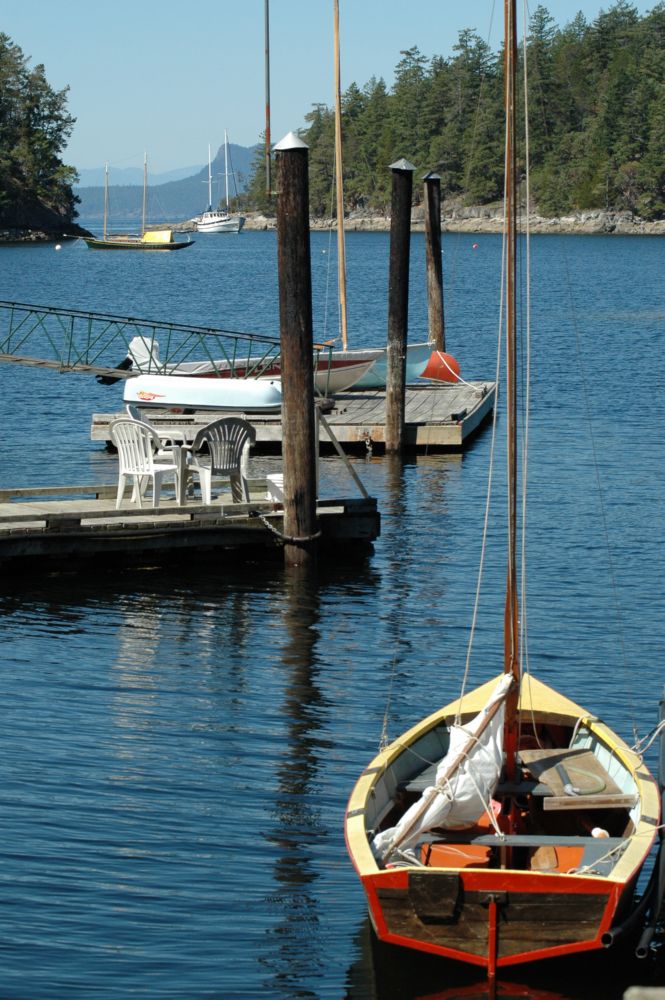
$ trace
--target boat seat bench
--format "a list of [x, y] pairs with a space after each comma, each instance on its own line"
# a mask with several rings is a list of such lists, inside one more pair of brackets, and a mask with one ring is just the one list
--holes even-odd
[[477, 846], [498, 848], [505, 847], [533, 848], [544, 847], [567, 847], [584, 848], [577, 867], [593, 867], [598, 864], [597, 872], [602, 875], [608, 875], [615, 864], [615, 855], [601, 862], [609, 852], [628, 843], [628, 839], [607, 837], [602, 838], [561, 835], [527, 834], [506, 835], [501, 839], [492, 834], [475, 834], [461, 830], [438, 831], [434, 830], [431, 844], [443, 843], [451, 846], [455, 844], [461, 845], [466, 844]]
[[[636, 795], [623, 793], [590, 750], [568, 748], [564, 750], [523, 750], [518, 753], [519, 763], [531, 772], [532, 777], [514, 782], [501, 782], [494, 793], [497, 798], [535, 796], [543, 799], [543, 809], [547, 811], [577, 809], [630, 809], [635, 805]], [[436, 779], [437, 762], [428, 766], [400, 786], [404, 791], [421, 794], [424, 789], [433, 785]], [[588, 787], [582, 790], [582, 794], [566, 794], [565, 782], [574, 778], [578, 781], [580, 776], [588, 781], [601, 781], [602, 790], [590, 791]], [[566, 774], [565, 767], [570, 767], [572, 775]]]

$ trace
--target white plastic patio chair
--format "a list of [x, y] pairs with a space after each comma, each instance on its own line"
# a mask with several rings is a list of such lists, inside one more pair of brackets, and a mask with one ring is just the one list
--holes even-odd
[[134, 479], [131, 501], [138, 501], [138, 505], [142, 508], [142, 496], [151, 478], [153, 485], [153, 507], [159, 507], [161, 488], [165, 478], [173, 473], [176, 485], [176, 495], [179, 495], [179, 483], [178, 468], [174, 461], [155, 461], [155, 457], [160, 457], [161, 442], [157, 433], [149, 424], [129, 418], [120, 418], [112, 423], [110, 427], [111, 439], [117, 449], [119, 461], [119, 476], [116, 509], [120, 508], [128, 480]]
[[256, 432], [253, 426], [241, 418], [230, 417], [220, 419], [205, 426], [198, 431], [193, 442], [187, 468], [187, 475], [198, 473], [203, 501], [207, 505], [211, 504], [212, 475], [230, 476], [233, 502], [249, 502], [250, 498], [247, 471], [250, 446], [255, 442]]
[[[128, 414], [131, 419], [141, 422], [150, 427], [156, 430], [151, 422], [136, 403], [126, 403], [125, 407]], [[159, 459], [165, 459], [170, 460], [173, 454], [172, 451], [173, 442], [171, 438], [168, 438], [163, 435], [159, 435], [160, 439], [160, 447], [156, 455]]]

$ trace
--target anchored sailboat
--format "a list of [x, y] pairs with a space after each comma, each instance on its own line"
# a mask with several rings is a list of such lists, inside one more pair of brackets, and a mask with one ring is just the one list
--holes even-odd
[[193, 245], [194, 241], [190, 239], [183, 241], [176, 240], [172, 229], [146, 230], [148, 176], [147, 153], [144, 157], [142, 211], [141, 234], [108, 234], [109, 199], [109, 179], [108, 162], [105, 166], [103, 238], [95, 237], [83, 237], [87, 245], [90, 249], [118, 250], [169, 251], [181, 249]]
[[197, 231], [203, 233], [238, 233], [243, 229], [245, 219], [242, 215], [230, 215], [229, 186], [229, 165], [228, 136], [225, 129], [224, 138], [225, 164], [225, 210], [212, 210], [212, 170], [211, 147], [208, 147], [208, 208], [196, 220]]
[[652, 879], [638, 902], [636, 883], [654, 842], [660, 819], [660, 794], [640, 755], [595, 716], [549, 686], [524, 673], [520, 648], [517, 549], [517, 260], [515, 150], [516, 0], [504, 0], [505, 36], [506, 191], [504, 309], [506, 352], [507, 475], [509, 531], [504, 629], [496, 644], [503, 648], [504, 672], [425, 718], [379, 753], [359, 778], [348, 803], [345, 827], [348, 850], [366, 892], [372, 924], [382, 940], [485, 967], [491, 980], [500, 967], [607, 947], [651, 908], [658, 913], [658, 879]]

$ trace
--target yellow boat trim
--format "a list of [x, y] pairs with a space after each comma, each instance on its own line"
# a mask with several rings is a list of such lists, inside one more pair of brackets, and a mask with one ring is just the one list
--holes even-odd
[[[614, 732], [579, 705], [528, 674], [522, 680], [519, 708], [527, 717], [531, 713], [537, 721], [555, 720], [572, 724], [579, 720], [623, 763], [636, 782], [640, 799], [640, 815], [651, 818], [651, 823], [640, 819], [635, 832], [608, 881], [623, 883], [629, 881], [643, 862], [646, 848], [656, 836], [656, 825], [660, 816], [660, 798], [656, 784], [647, 771], [640, 758]], [[348, 813], [357, 815], [347, 816], [346, 831], [349, 849], [361, 876], [373, 874], [380, 870], [369, 846], [365, 828], [364, 811], [378, 774], [384, 771], [406, 748], [431, 729], [441, 724], [452, 721], [458, 711], [463, 716], [473, 716], [483, 708], [502, 675], [498, 676], [433, 713], [407, 731], [375, 757], [360, 777], [353, 790], [348, 805]], [[552, 877], [567, 877], [561, 874]]]

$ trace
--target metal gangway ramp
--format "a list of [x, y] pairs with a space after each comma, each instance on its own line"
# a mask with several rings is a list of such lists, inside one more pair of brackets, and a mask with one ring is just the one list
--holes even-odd
[[131, 377], [139, 372], [129, 370], [128, 345], [133, 338], [141, 338], [148, 361], [141, 364], [141, 373], [164, 374], [175, 365], [190, 362], [204, 363], [212, 372], [252, 378], [279, 363], [280, 337], [191, 325], [13, 302], [0, 300], [0, 362], [54, 369], [58, 371], [91, 374], [108, 381]]

